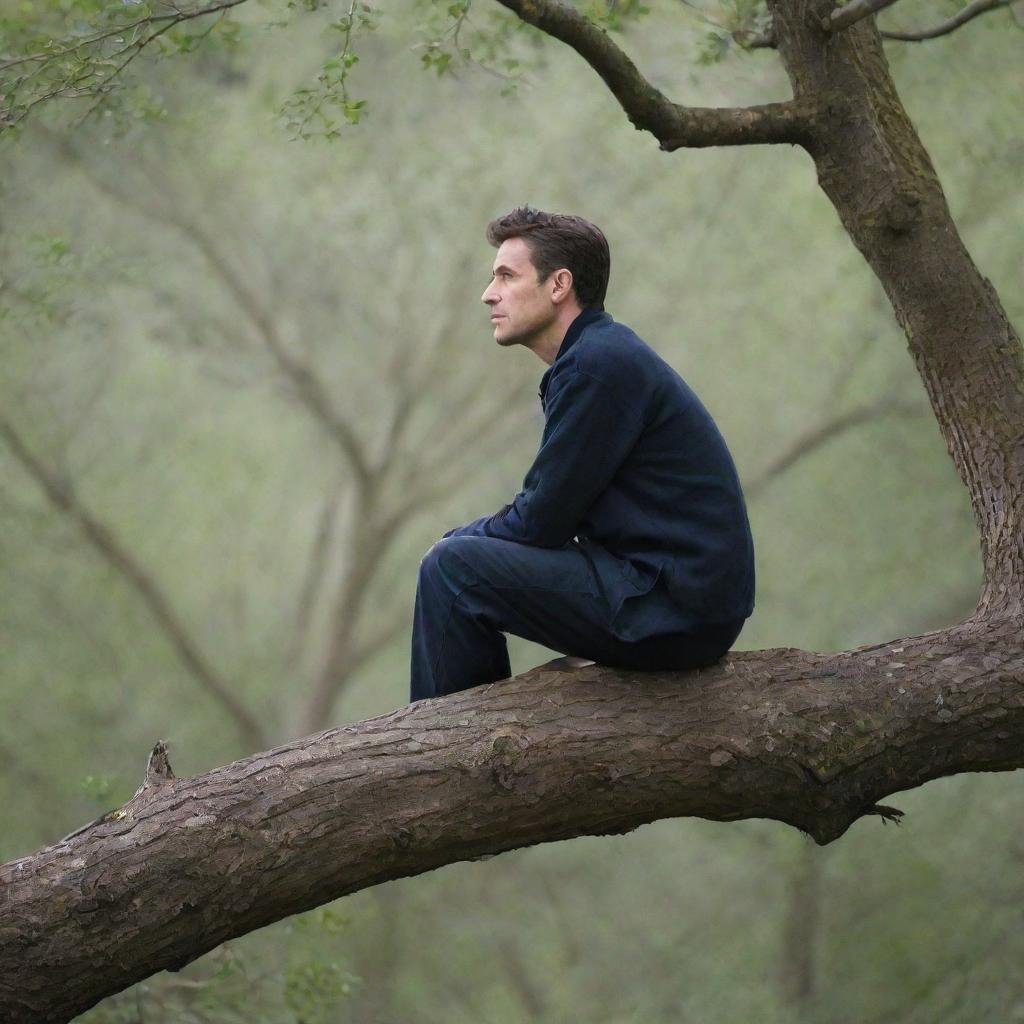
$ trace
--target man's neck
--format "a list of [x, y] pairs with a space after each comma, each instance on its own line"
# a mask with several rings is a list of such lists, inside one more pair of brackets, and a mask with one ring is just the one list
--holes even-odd
[[546, 330], [533, 341], [529, 346], [549, 367], [556, 359], [564, 339], [571, 325], [582, 311], [582, 307], [574, 304], [570, 307], [560, 309], [558, 316]]

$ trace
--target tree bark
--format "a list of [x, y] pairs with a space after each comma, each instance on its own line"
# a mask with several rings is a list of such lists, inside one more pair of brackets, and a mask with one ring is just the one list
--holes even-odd
[[824, 105], [807, 145], [817, 168], [819, 183], [832, 202], [846, 230], [882, 284], [904, 331], [947, 447], [968, 490], [980, 535], [985, 581], [977, 613], [1021, 623], [1024, 608], [1024, 351], [990, 282], [981, 275], [959, 237], [934, 168], [895, 90], [877, 30], [871, 20], [860, 21], [843, 32], [827, 35], [819, 25], [831, 8], [831, 0], [769, 0], [777, 43], [797, 99], [815, 97]]
[[0, 868], [0, 1018], [16, 1022], [65, 1021], [102, 998], [162, 969], [179, 968], [227, 939], [379, 882], [527, 845], [579, 836], [625, 832], [661, 817], [692, 815], [721, 821], [763, 816], [793, 825], [825, 845], [864, 815], [900, 816], [879, 800], [957, 771], [1004, 771], [1024, 766], [1024, 367], [1020, 339], [959, 238], [933, 167], [896, 94], [872, 19], [829, 34], [822, 27], [832, 0], [769, 0], [779, 49], [795, 92], [791, 104], [736, 112], [690, 112], [650, 90], [607, 37], [599, 38], [555, 0], [501, 1], [591, 58], [635, 124], [653, 132], [665, 147], [778, 139], [803, 144], [850, 236], [883, 284], [905, 333], [944, 439], [970, 495], [983, 549], [984, 587], [974, 615], [945, 631], [828, 655], [786, 649], [738, 654], [702, 673], [645, 675], [591, 667], [562, 673], [545, 669], [295, 742], [191, 779], [167, 779], [144, 789], [124, 807], [50, 848]]
[[832, 842], [862, 815], [899, 815], [878, 801], [936, 777], [963, 771], [1002, 770], [1024, 766], [1024, 654], [1018, 638], [970, 627], [827, 656], [787, 649], [736, 654], [712, 669], [685, 674], [636, 674], [592, 666], [561, 673], [541, 668], [511, 680], [411, 706], [262, 753], [190, 779], [167, 779], [148, 788], [122, 808], [52, 847], [0, 868], [4, 905], [0, 926], [0, 1019], [15, 1022], [64, 1022], [102, 998], [162, 969], [177, 969], [228, 939], [379, 882], [536, 843], [587, 835], [623, 833], [658, 818], [691, 815], [722, 821], [764, 816], [797, 826], [820, 843]]

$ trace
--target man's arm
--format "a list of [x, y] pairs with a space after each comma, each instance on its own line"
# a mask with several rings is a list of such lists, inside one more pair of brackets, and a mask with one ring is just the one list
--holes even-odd
[[[482, 525], [492, 517], [491, 515], [486, 515], [463, 525], [452, 529], [442, 534], [443, 538], [455, 536], [487, 536], [482, 530]], [[510, 506], [505, 506], [506, 509]]]
[[523, 488], [508, 505], [492, 516], [484, 516], [443, 536], [488, 536], [540, 547], [562, 547], [572, 539], [591, 504], [605, 490], [639, 438], [643, 426], [637, 412], [627, 408], [603, 382], [581, 370], [571, 370], [548, 399], [546, 423], [540, 449], [524, 481]]

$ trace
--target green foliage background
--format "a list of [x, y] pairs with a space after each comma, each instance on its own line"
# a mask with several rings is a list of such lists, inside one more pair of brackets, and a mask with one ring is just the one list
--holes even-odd
[[[398, 628], [350, 678], [331, 710], [330, 724], [388, 711], [406, 700], [409, 621], [419, 557], [447, 527], [500, 506], [518, 486], [540, 434], [536, 384], [544, 367], [524, 350], [497, 350], [479, 304], [492, 256], [481, 235], [485, 220], [521, 202], [588, 215], [607, 231], [614, 258], [608, 309], [653, 344], [700, 392], [727, 436], [749, 491], [759, 570], [758, 607], [737, 646], [836, 649], [940, 627], [971, 610], [981, 576], [971, 514], [884, 296], [818, 190], [808, 158], [790, 147], [664, 153], [630, 127], [595, 75], [565, 48], [544, 44], [476, 5], [457, 44], [444, 34], [466, 11], [416, 3], [371, 12], [343, 55], [349, 5], [265, 6], [238, 9], [210, 40], [172, 40], [173, 59], [136, 63], [130, 89], [104, 113], [77, 124], [73, 105], [47, 109], [0, 149], [0, 412], [170, 595], [190, 634], [259, 718], [271, 743], [294, 736], [332, 626], [326, 594], [347, 569], [349, 469], [293, 391], [210, 254], [212, 245], [371, 448], [386, 432], [393, 367], [427, 358], [429, 344], [451, 347], [417, 397], [405, 458], [414, 465], [457, 436], [465, 393], [495, 394], [493, 421], [454, 448], [455, 484], [417, 506], [367, 583], [360, 635], [392, 617]], [[663, 821], [628, 836], [547, 845], [388, 884], [231, 943], [175, 976], [160, 975], [89, 1012], [90, 1024], [122, 1022], [702, 1022], [1004, 1022], [1024, 1020], [1020, 774], [947, 779], [893, 800], [908, 814], [900, 830], [866, 820], [825, 851], [774, 822]], [[26, 854], [131, 796], [153, 741], [169, 737], [177, 774], [198, 772], [247, 752], [223, 711], [196, 682], [135, 592], [0, 443], [1, 858]], [[890, 46], [894, 76], [936, 164], [969, 249], [1020, 324], [1019, 180], [1024, 154], [1017, 83], [1021, 37], [1008, 15], [919, 47]], [[765, 102], [788, 95], [779, 61], [767, 51], [707, 63], [709, 26], [674, 4], [627, 16], [622, 41], [647, 75], [673, 99], [705, 106]], [[322, 515], [337, 500], [339, 527], [323, 558], [324, 582], [304, 628], [295, 624]], [[772, 476], [773, 463], [840, 414], [867, 409], [871, 415]], [[296, 125], [332, 82], [316, 81], [332, 58], [346, 74], [332, 120]], [[521, 672], [549, 655], [513, 641], [513, 668]], [[929, 4], [893, 11], [904, 26], [933, 21]], [[26, 12], [5, 8], [7, 32]]]

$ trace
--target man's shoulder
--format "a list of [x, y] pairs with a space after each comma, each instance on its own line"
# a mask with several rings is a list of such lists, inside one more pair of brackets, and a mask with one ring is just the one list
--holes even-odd
[[581, 334], [575, 346], [575, 368], [612, 385], [616, 385], [668, 374], [678, 376], [664, 359], [628, 326], [608, 318], [587, 326]]

